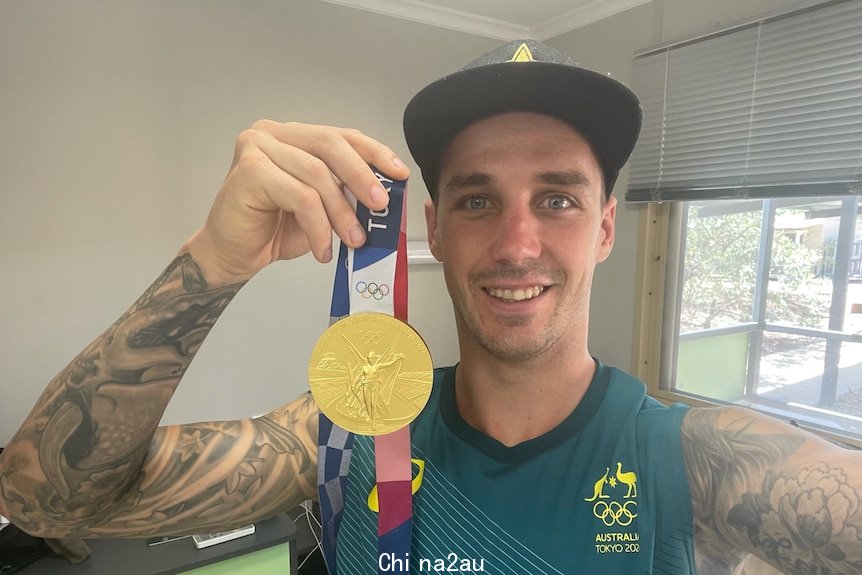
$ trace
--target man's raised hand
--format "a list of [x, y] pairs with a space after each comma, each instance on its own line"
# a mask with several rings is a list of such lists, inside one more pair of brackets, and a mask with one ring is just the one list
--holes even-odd
[[274, 260], [294, 258], [311, 251], [317, 260], [328, 263], [332, 256], [332, 232], [353, 248], [362, 245], [366, 236], [343, 192], [342, 184], [351, 190], [360, 202], [372, 209], [381, 210], [388, 204], [388, 195], [368, 165], [372, 164], [392, 178], [406, 179], [410, 172], [390, 148], [356, 130], [334, 127], [259, 120], [238, 136], [232, 164], [215, 200], [205, 224], [189, 241], [186, 247], [213, 280], [234, 281], [246, 279]]

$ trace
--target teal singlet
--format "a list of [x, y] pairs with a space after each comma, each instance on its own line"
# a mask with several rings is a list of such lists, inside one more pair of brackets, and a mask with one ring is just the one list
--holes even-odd
[[[415, 481], [413, 542], [409, 562], [410, 573], [571, 574], [694, 574], [692, 508], [680, 443], [680, 424], [687, 407], [680, 405], [666, 407], [646, 395], [643, 382], [599, 362], [592, 383], [579, 405], [559, 426], [541, 436], [509, 448], [471, 427], [459, 415], [455, 406], [455, 367], [435, 369], [434, 388], [426, 408], [411, 426], [412, 452]], [[369, 507], [369, 496], [374, 485], [374, 448], [372, 438], [356, 436], [351, 460], [343, 521], [336, 537], [339, 573], [372, 574], [393, 569], [391, 557], [377, 555], [377, 516]]]

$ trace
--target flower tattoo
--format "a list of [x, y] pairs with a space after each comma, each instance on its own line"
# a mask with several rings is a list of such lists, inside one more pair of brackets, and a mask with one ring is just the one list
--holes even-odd
[[180, 461], [184, 463], [194, 455], [199, 454], [205, 449], [205, 444], [202, 438], [200, 430], [195, 430], [193, 434], [184, 433], [181, 437], [177, 449], [180, 455]]
[[[857, 528], [847, 522], [860, 508], [859, 494], [848, 484], [846, 472], [823, 462], [805, 468], [796, 478], [769, 471], [764, 480], [761, 493], [744, 494], [742, 502], [731, 509], [728, 518], [729, 524], [744, 533], [755, 547], [763, 549], [770, 560], [791, 572], [806, 572], [802, 565], [823, 564], [838, 569], [847, 564], [862, 566], [862, 543]], [[860, 542], [855, 546], [840, 548], [833, 543], [837, 536]], [[799, 554], [806, 558], [801, 561]]]

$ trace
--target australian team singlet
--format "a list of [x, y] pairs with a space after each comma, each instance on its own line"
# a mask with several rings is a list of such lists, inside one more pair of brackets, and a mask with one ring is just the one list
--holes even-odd
[[[687, 408], [681, 404], [667, 407], [646, 396], [643, 382], [598, 362], [595, 375], [581, 403], [559, 426], [541, 436], [509, 448], [466, 424], [455, 407], [455, 367], [435, 370], [433, 394], [422, 414], [411, 424], [414, 483], [414, 524], [409, 566], [411, 573], [570, 574], [694, 574], [693, 531], [691, 501], [680, 442], [680, 423]], [[377, 552], [377, 518], [368, 501], [375, 482], [373, 439], [356, 435], [345, 497], [344, 517], [336, 538], [339, 573], [366, 574], [388, 571], [393, 559]]]

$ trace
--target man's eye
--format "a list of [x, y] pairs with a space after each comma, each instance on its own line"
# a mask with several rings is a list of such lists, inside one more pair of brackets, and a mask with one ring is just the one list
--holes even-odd
[[543, 203], [547, 208], [554, 210], [559, 210], [568, 208], [572, 206], [572, 202], [570, 198], [560, 195], [555, 196], [550, 196], [545, 199]]
[[465, 205], [469, 210], [480, 210], [485, 209], [488, 205], [488, 199], [481, 197], [471, 197], [466, 200]]

